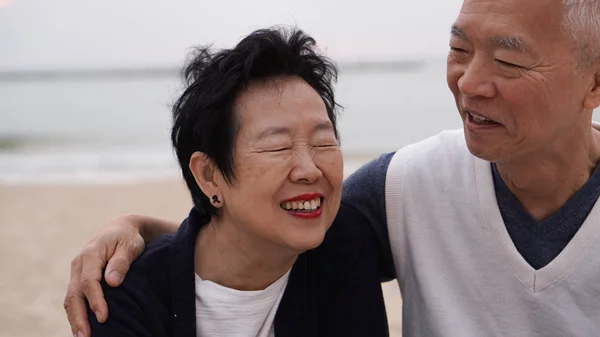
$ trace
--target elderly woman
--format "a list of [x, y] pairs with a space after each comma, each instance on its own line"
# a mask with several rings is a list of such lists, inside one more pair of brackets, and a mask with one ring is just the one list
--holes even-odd
[[[314, 40], [300, 31], [270, 29], [256, 31], [244, 39], [234, 48], [213, 53], [208, 49], [200, 49], [185, 68], [186, 89], [173, 107], [172, 141], [186, 183], [190, 191], [194, 206], [175, 234], [163, 236], [153, 241], [133, 264], [121, 286], [114, 288], [101, 283], [110, 315], [88, 309], [92, 336], [377, 336], [387, 335], [385, 310], [375, 262], [376, 258], [347, 258], [376, 251], [363, 246], [374, 240], [360, 240], [367, 234], [364, 228], [337, 230], [331, 225], [340, 205], [343, 166], [336, 125], [336, 106], [332, 85], [338, 71], [330, 62], [313, 50]], [[84, 335], [89, 331], [73, 331]]]

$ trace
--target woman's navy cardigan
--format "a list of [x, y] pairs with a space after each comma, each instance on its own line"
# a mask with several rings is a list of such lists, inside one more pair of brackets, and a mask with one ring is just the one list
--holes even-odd
[[[353, 210], [342, 205], [336, 219], [319, 247], [301, 254], [292, 268], [286, 288], [275, 318], [275, 337], [345, 336], [360, 336], [371, 337], [388, 336], [387, 321], [378, 268], [378, 247], [371, 227], [358, 219]], [[88, 312], [93, 336], [157, 336], [196, 337], [196, 323], [195, 303], [194, 244], [200, 227], [197, 213], [192, 209], [188, 218], [184, 220], [177, 233], [164, 236], [147, 245], [145, 251], [132, 265], [121, 286], [113, 288], [102, 282], [102, 287], [108, 306], [108, 318], [106, 323], [98, 323], [94, 315], [88, 308]]]

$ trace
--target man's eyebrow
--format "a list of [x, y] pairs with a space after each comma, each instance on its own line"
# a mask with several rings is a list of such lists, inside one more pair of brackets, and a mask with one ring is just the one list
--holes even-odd
[[464, 38], [467, 38], [467, 34], [460, 28], [455, 24], [454, 23], [451, 27], [450, 31], [451, 35]]
[[[522, 52], [528, 52], [529, 50], [527, 45], [521, 38], [513, 36], [493, 36], [487, 39], [486, 43], [490, 46], [507, 50], [511, 51]], [[468, 39], [468, 36], [466, 32], [455, 24], [453, 24], [450, 29], [451, 35], [462, 38]]]
[[491, 46], [492, 46], [511, 51], [522, 52], [527, 52], [528, 49], [525, 44], [520, 38], [512, 36], [493, 36], [486, 41]]

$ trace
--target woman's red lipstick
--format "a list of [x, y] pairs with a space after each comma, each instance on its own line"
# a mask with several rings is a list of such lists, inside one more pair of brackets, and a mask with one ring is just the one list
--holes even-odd
[[[324, 199], [323, 195], [319, 193], [313, 193], [311, 194], [304, 194], [293, 197], [285, 200], [280, 203], [282, 209], [283, 209], [288, 213], [299, 218], [306, 219], [313, 219], [319, 217], [321, 214], [321, 205]], [[285, 206], [286, 203], [299, 202], [309, 202], [314, 200], [319, 198], [319, 204], [317, 208], [309, 210], [301, 209], [287, 209]]]

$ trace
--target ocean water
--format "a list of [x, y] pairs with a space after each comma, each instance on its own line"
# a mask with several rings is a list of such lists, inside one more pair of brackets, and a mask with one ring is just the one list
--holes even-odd
[[[143, 76], [74, 76], [62, 78], [44, 77], [5, 79], [0, 82], [0, 183], [16, 184], [37, 183], [88, 183], [129, 182], [179, 176], [179, 169], [169, 142], [170, 114], [169, 105], [178, 95], [181, 83], [176, 71]], [[445, 61], [439, 58], [406, 67], [342, 68], [336, 88], [338, 101], [345, 107], [341, 112], [339, 124], [347, 171], [351, 171], [368, 159], [435, 134], [441, 130], [461, 127], [461, 122], [445, 80]]]

